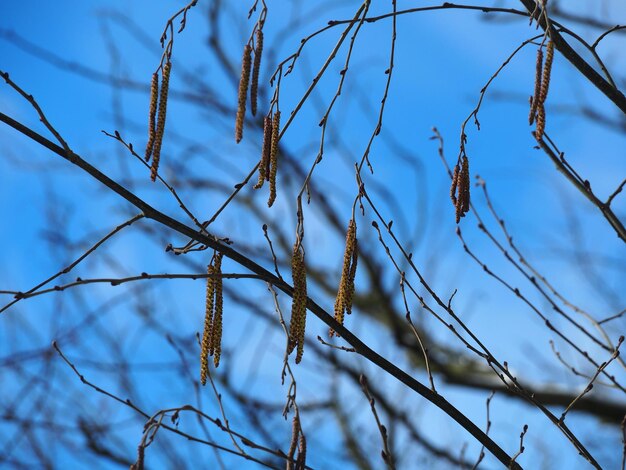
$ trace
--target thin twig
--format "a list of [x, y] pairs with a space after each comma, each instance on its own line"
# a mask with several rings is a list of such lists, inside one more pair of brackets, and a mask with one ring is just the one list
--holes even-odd
[[389, 436], [386, 428], [380, 421], [375, 405], [375, 401], [369, 391], [368, 382], [365, 375], [361, 374], [359, 380], [362, 389], [369, 403], [379, 431], [380, 433], [383, 445], [383, 450], [381, 455], [388, 469], [395, 470], [395, 460], [389, 446]]
[[74, 261], [62, 270], [25, 292], [15, 292], [5, 291], [2, 293], [11, 293], [15, 295], [15, 300], [0, 308], [0, 313], [6, 310], [20, 300], [29, 297], [53, 290], [60, 290], [56, 288], [45, 291], [40, 291], [38, 290], [60, 276], [69, 272], [91, 254], [99, 247], [109, 239], [125, 228], [131, 225], [138, 220], [144, 217], [143, 213], [134, 216], [125, 222], [119, 225], [88, 249]]

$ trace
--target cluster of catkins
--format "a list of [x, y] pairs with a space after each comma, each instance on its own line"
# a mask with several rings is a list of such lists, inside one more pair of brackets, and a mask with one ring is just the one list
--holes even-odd
[[455, 208], [456, 223], [458, 224], [461, 218], [469, 211], [470, 203], [470, 187], [469, 164], [467, 156], [464, 155], [459, 163], [455, 166], [453, 174], [450, 195], [452, 201]]
[[152, 157], [151, 176], [151, 180], [155, 181], [158, 173], [158, 169], [165, 126], [170, 74], [171, 70], [171, 63], [168, 57], [168, 59], [162, 68], [162, 76], [160, 90], [158, 82], [158, 73], [156, 72], [152, 75], [151, 85], [149, 119], [149, 137], [145, 153], [145, 161], [148, 162]]
[[[216, 253], [207, 269], [206, 303], [204, 329], [201, 341], [200, 374], [201, 384], [207, 384], [209, 356], [213, 357], [214, 366], [219, 366], [221, 347], [223, 302], [221, 265], [223, 254]], [[159, 86], [159, 70], [153, 74], [151, 82], [149, 117], [149, 132], [145, 155], [146, 163], [152, 159], [151, 174], [152, 182], [157, 179], [165, 125], [171, 65], [169, 54], [161, 68], [161, 82]], [[241, 73], [238, 91], [238, 103], [235, 124], [235, 139], [238, 144], [243, 137], [245, 115], [248, 98], [248, 90], [250, 90], [250, 107], [252, 115], [256, 115], [257, 107], [259, 75], [263, 48], [263, 31], [260, 27], [256, 29], [254, 44], [245, 44], [243, 55]], [[288, 344], [288, 353], [296, 350], [295, 362], [300, 363], [303, 354], [307, 304], [306, 270], [303, 247], [298, 241], [294, 246], [292, 257], [292, 273], [294, 290]], [[276, 180], [278, 156], [278, 143], [280, 135], [280, 110], [270, 111], [264, 119], [262, 154], [258, 167], [258, 180], [254, 188], [259, 189], [263, 186], [265, 181], [269, 181], [269, 193], [268, 206], [272, 206], [276, 198]], [[335, 320], [343, 326], [345, 313], [351, 314], [357, 261], [357, 245], [355, 220], [351, 219], [348, 226], [341, 278], [335, 303]], [[300, 453], [304, 455], [306, 446], [303, 435], [295, 436], [301, 447]], [[338, 335], [332, 328], [329, 336]]]
[[208, 266], [207, 271], [208, 276], [207, 278], [204, 331], [201, 343], [201, 383], [205, 385], [208, 374], [208, 357], [213, 356], [215, 368], [219, 366], [221, 351], [222, 323], [223, 305], [223, 297], [221, 264], [223, 255], [220, 253], [216, 253], [213, 259], [213, 263]]
[[545, 64], [543, 61], [543, 52], [541, 46], [537, 52], [534, 94], [530, 98], [530, 105], [529, 124], [536, 123], [535, 137], [538, 141], [542, 140], [545, 128], [545, 124], [546, 116], [544, 104], [546, 100], [549, 86], [553, 59], [554, 55], [554, 44], [551, 39], [546, 46], [546, 55]]

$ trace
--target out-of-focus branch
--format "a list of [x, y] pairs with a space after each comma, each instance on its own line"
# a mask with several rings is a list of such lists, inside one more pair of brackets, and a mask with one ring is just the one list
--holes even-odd
[[[145, 217], [153, 220], [181, 234], [213, 248], [256, 274], [288, 295], [293, 297], [293, 287], [259, 265], [230, 247], [221, 243], [212, 236], [200, 233], [159, 211], [91, 165], [74, 152], [67, 151], [30, 129], [0, 112], [0, 120], [4, 122], [51, 151], [77, 166], [142, 211]], [[402, 370], [373, 351], [345, 327], [338, 322], [310, 298], [307, 302], [307, 308], [331, 328], [338, 333], [363, 356], [371, 362], [381, 368], [438, 407], [463, 427], [499, 460], [505, 465], [515, 469], [521, 469], [520, 465], [513, 461], [505, 451], [468, 418], [440, 395], [435, 393]]]
[[618, 236], [622, 241], [626, 242], [626, 228], [611, 208], [609, 204], [601, 201], [593, 192], [590, 185], [587, 181], [582, 181], [574, 174], [569, 166], [564, 163], [564, 157], [562, 153], [558, 156], [543, 138], [537, 142], [541, 148], [555, 165], [557, 168], [567, 179], [580, 192], [594, 205], [598, 208], [613, 228]]

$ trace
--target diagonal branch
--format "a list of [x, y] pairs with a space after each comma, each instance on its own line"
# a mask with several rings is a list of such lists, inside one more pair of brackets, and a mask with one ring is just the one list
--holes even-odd
[[545, 152], [555, 165], [558, 171], [559, 171], [594, 205], [599, 209], [615, 231], [617, 235], [622, 241], [626, 242], [626, 228], [611, 208], [609, 204], [601, 201], [592, 191], [590, 186], [579, 180], [569, 168], [571, 168], [563, 162], [563, 153], [559, 157], [543, 139], [538, 141], [540, 148]]
[[[77, 166], [143, 212], [144, 216], [161, 224], [183, 235], [215, 249], [276, 287], [291, 297], [293, 293], [293, 287], [264, 268], [232, 248], [220, 242], [213, 236], [201, 233], [159, 211], [90, 164], [74, 152], [67, 151], [29, 128], [0, 112], [0, 121], [4, 122], [51, 151]], [[381, 356], [366, 345], [349, 330], [338, 322], [312, 299], [307, 298], [307, 309], [335, 331], [360, 354], [369, 361], [379, 367], [436, 406], [453, 419], [489, 450], [501, 463], [512, 469], [521, 470], [521, 466], [466, 416], [442, 396], [434, 392], [401, 369]]]
[[583, 59], [568, 43], [555, 28], [546, 21], [546, 15], [542, 15], [542, 9], [538, 7], [534, 0], [519, 0], [534, 17], [542, 29], [549, 31], [550, 37], [554, 43], [555, 48], [575, 67], [596, 87], [626, 115], [626, 97], [622, 92], [612, 85], [606, 80]]

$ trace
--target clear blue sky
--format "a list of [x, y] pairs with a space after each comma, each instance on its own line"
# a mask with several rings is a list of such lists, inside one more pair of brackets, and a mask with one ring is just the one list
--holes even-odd
[[[414, 256], [434, 287], [446, 298], [458, 287], [456, 303], [473, 332], [487, 341], [492, 352], [538, 383], [558, 382], [581, 388], [585, 382], [568, 377], [551, 354], [548, 341], [553, 338], [534, 314], [475, 266], [455, 238], [452, 208], [447, 197], [448, 181], [430, 131], [435, 125], [444, 137], [448, 163], [456, 161], [461, 124], [476, 105], [480, 90], [518, 44], [537, 33], [524, 19], [499, 22], [487, 21], [478, 13], [442, 11], [399, 17], [395, 67], [381, 138], [373, 145], [371, 185], [385, 185], [403, 204], [401, 214], [388, 213], [407, 243], [415, 243]], [[0, 6], [0, 68], [34, 96], [73, 150], [118, 180], [134, 184], [145, 169], [130, 159], [120, 146], [100, 132], [118, 130], [140, 150], [145, 143], [148, 97], [145, 89], [117, 91], [110, 85], [58, 67], [9, 41], [11, 31], [73, 65], [147, 85], [161, 54], [158, 40], [166, 20], [183, 2], [141, 2], [6, 2]], [[530, 45], [513, 60], [491, 86], [479, 115], [481, 130], [469, 123], [467, 148], [472, 173], [484, 178], [516, 241], [565, 293], [602, 319], [624, 307], [625, 249], [602, 217], [560, 175], [536, 146], [527, 123], [527, 98], [533, 87], [535, 47]], [[132, 214], [89, 177], [0, 124], [0, 216], [4, 222], [0, 235], [0, 289], [24, 290], [63, 267], [69, 253], [56, 252], [49, 238], [60, 233], [75, 241], [95, 232], [99, 237]], [[389, 50], [390, 21], [365, 26], [354, 52], [346, 88], [330, 121], [327, 152], [314, 177], [329, 184], [339, 205], [355, 195], [352, 162], [359, 159], [376, 122], [378, 105], [384, 89]], [[626, 175], [625, 132], [594, 124], [566, 110], [578, 105], [590, 106], [608, 119], [620, 119], [606, 99], [587, 84], [563, 58], [556, 55], [548, 105], [548, 132], [598, 194], [605, 198]], [[80, 311], [113, 302], [125, 292], [98, 285], [83, 288], [85, 305], [51, 295], [28, 300], [0, 317], [0, 357], [45, 347], [80, 316]], [[584, 468], [584, 463], [542, 415], [520, 404], [498, 395], [492, 403], [493, 437], [513, 453], [522, 424], [530, 424], [526, 453], [520, 461], [528, 468]], [[196, 144], [213, 149], [227, 165], [235, 165], [244, 176], [258, 160], [258, 143], [248, 139], [236, 147], [231, 131], [206, 107], [172, 101], [168, 111], [166, 150]], [[206, 6], [202, 0], [189, 14], [187, 29], [175, 38], [172, 90], [183, 91], [183, 73], [212, 84], [236, 102], [236, 83], [227, 82], [206, 47]], [[168, 271], [171, 260], [160, 245], [130, 232], [111, 243], [113, 258], [95, 256], [88, 269], [89, 276]], [[180, 323], [181, 336], [191, 337], [200, 327], [204, 291], [202, 282], [172, 281], [144, 294], [160, 321]], [[338, 85], [337, 64], [284, 136], [284, 144], [298, 151], [308, 168], [315, 160], [320, 133], [318, 121]], [[154, 331], [142, 336], [122, 299], [103, 324], [88, 331], [122, 335], [132, 331], [122, 347], [147, 364], [176, 361], [176, 355]], [[337, 27], [308, 44], [294, 73], [283, 80], [281, 107], [286, 118], [337, 39]], [[319, 9], [307, 2], [293, 2], [308, 11], [309, 24], [287, 35], [274, 57], [266, 57], [262, 79], [267, 80], [274, 64], [294, 51], [300, 39], [326, 24], [329, 19], [349, 19], [357, 5], [347, 2]], [[58, 364], [56, 387], [70, 387], [77, 399], [119, 418], [124, 449], [133, 449], [140, 439], [140, 426], [126, 424], [131, 414], [77, 384], [76, 378]], [[464, 431], [437, 410], [413, 397], [406, 400], [429, 425], [432, 438], [456, 448], [469, 441], [468, 456], [480, 450]], [[590, 429], [587, 444], [601, 462], [614, 462], [620, 446], [618, 429], [584, 417], [571, 418], [573, 429]], [[194, 400], [192, 386], [177, 385], [179, 376], [162, 374], [169, 382], [155, 381], [145, 372], [145, 402], [153, 406], [177, 406]], [[523, 282], [467, 217], [461, 225], [468, 240], [492, 268], [517, 284]], [[340, 250], [318, 222], [313, 205], [307, 212], [307, 248], [315, 252], [320, 264], [337, 259]], [[281, 337], [274, 335], [254, 383], [261, 393], [283, 394], [276, 365], [281, 353]], [[30, 106], [4, 83], [0, 88], [0, 111], [46, 135]], [[225, 53], [238, 58], [254, 20], [245, 23], [248, 4], [240, 3], [225, 21], [240, 25], [226, 31]], [[478, 423], [483, 423], [486, 394], [442, 385], [452, 402]], [[218, 220], [219, 230], [243, 238], [253, 231], [263, 248], [262, 232], [233, 208]], [[287, 2], [269, 2], [266, 42], [282, 37], [280, 28], [293, 14]], [[600, 51], [618, 76], [625, 73], [624, 35], [610, 38]], [[132, 189], [170, 214], [181, 215], [169, 194], [138, 184]], [[387, 357], [402, 361], [370, 322], [353, 327]], [[203, 216], [213, 213], [224, 198], [187, 191], [191, 206]], [[293, 199], [280, 198], [272, 217], [294, 225]], [[190, 462], [212, 461], [212, 451], [170, 438], [189, 447]], [[419, 169], [397, 163], [398, 146], [421, 161]], [[91, 368], [84, 357], [85, 371], [105, 387], [111, 372]], [[9, 396], [20, 391], [20, 378], [12, 375], [0, 387]], [[120, 13], [134, 20], [150, 42], [145, 43], [118, 17]], [[240, 284], [269, 303], [264, 286], [246, 280]], [[56, 450], [53, 459], [59, 467], [73, 465], [75, 457]], [[448, 331], [429, 322], [436, 338], [453, 341]], [[362, 223], [363, 237], [374, 240], [369, 213]], [[338, 135], [354, 153], [351, 159], [340, 157]], [[91, 358], [103, 361], [113, 352], [94, 346]], [[611, 22], [626, 24], [624, 8], [610, 12]], [[326, 328], [311, 317], [308, 334], [314, 337]], [[373, 2], [372, 15], [390, 10], [389, 2]], [[0, 423], [0, 437], [13, 439], [14, 427]], [[626, 211], [626, 196], [616, 200], [615, 211], [623, 218]], [[248, 371], [247, 361], [233, 364], [233, 377]], [[580, 260], [587, 252], [596, 260], [586, 272]], [[313, 364], [303, 365], [301, 377], [316, 376]], [[227, 343], [241, 339], [226, 323]], [[404, 398], [407, 391], [390, 381], [388, 388]], [[475, 191], [475, 204], [486, 214], [484, 199]], [[197, 171], [223, 171], [203, 161]], [[160, 294], [174, 299], [167, 309], [159, 303]], [[44, 324], [35, 345], [29, 331]], [[602, 269], [601, 288], [594, 283], [595, 269]], [[22, 441], [14, 453], [24, 455], [29, 444]], [[412, 202], [418, 197], [427, 198], [418, 212]], [[347, 221], [351, 210], [345, 203], [339, 213]], [[258, 343], [239, 345], [254, 355]], [[303, 395], [315, 397], [315, 389], [303, 387]], [[494, 468], [497, 462], [488, 456], [484, 468]], [[317, 466], [333, 466], [318, 455]], [[165, 161], [163, 175], [173, 175]], [[596, 393], [613, 396], [600, 386]], [[613, 333], [624, 333], [624, 322]]]

